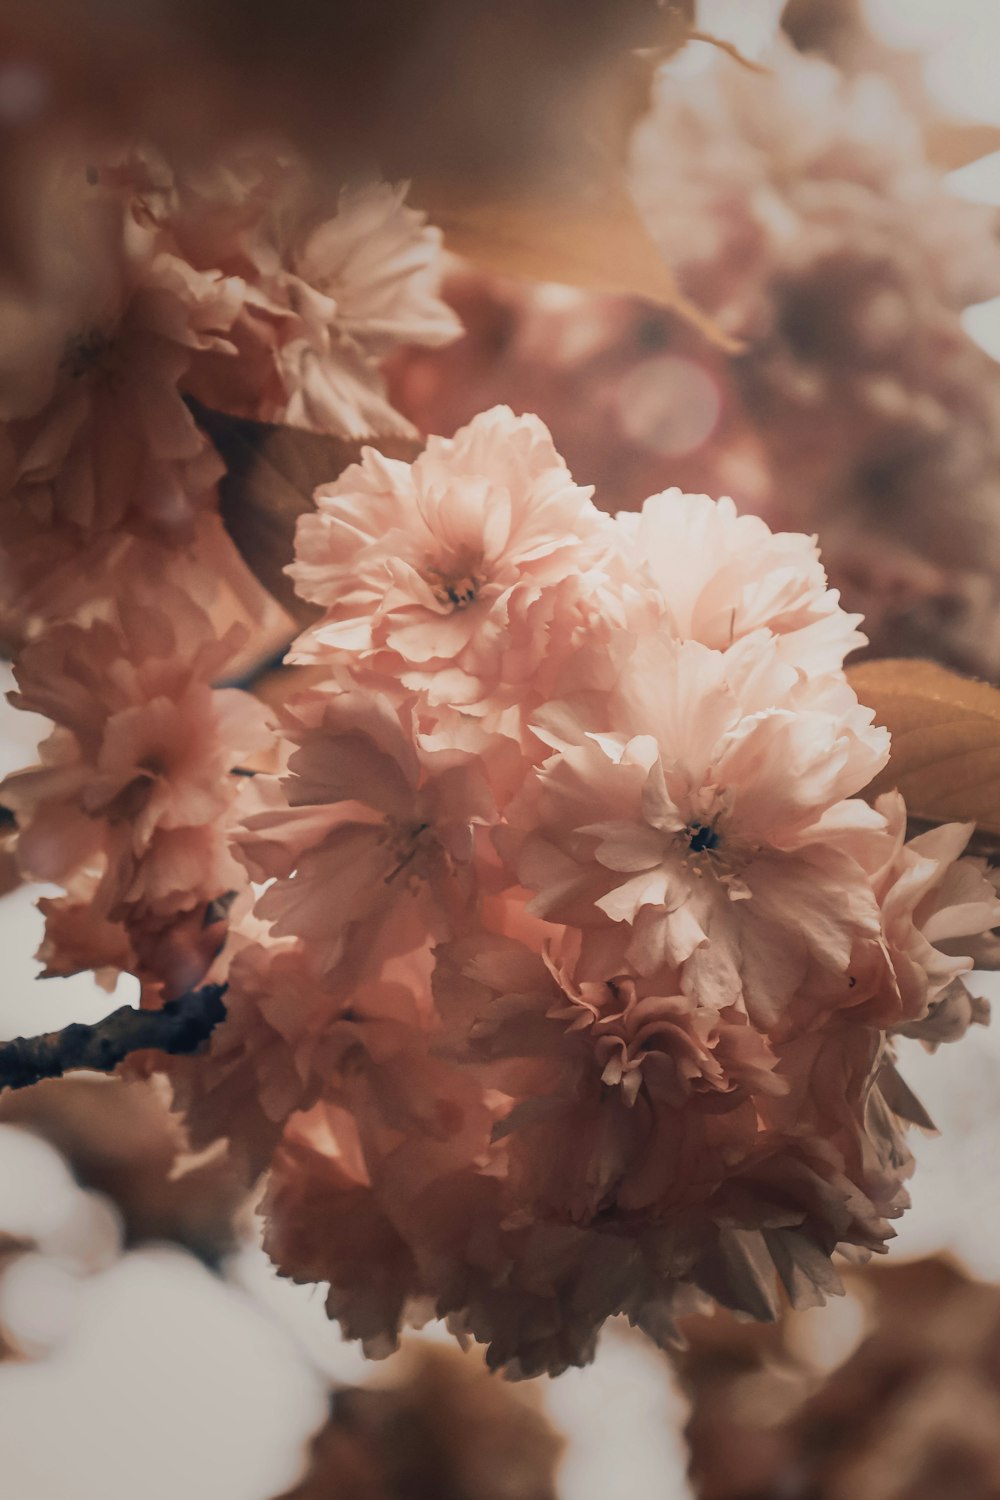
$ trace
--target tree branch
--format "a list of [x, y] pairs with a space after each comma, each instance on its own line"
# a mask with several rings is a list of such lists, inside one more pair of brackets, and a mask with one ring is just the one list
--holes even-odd
[[0, 1090], [27, 1087], [43, 1079], [58, 1078], [71, 1071], [84, 1070], [111, 1073], [129, 1054], [146, 1049], [174, 1055], [195, 1053], [225, 1016], [224, 985], [206, 985], [165, 1004], [160, 1010], [137, 1010], [125, 1005], [94, 1025], [74, 1023], [61, 1030], [31, 1038], [16, 1038], [0, 1046]]

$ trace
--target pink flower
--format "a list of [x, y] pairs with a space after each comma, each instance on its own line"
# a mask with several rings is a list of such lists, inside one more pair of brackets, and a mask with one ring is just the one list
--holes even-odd
[[226, 337], [244, 295], [241, 283], [216, 271], [195, 271], [151, 218], [135, 188], [100, 179], [89, 186], [81, 165], [67, 166], [57, 187], [69, 204], [62, 229], [65, 255], [82, 257], [70, 316], [59, 341], [42, 341], [34, 352], [36, 368], [25, 371], [24, 382], [33, 395], [30, 407], [22, 400], [7, 431], [13, 452], [12, 494], [29, 512], [99, 532], [117, 526], [126, 515], [168, 536], [189, 535], [193, 513], [209, 500], [223, 467], [185, 406], [179, 388], [197, 350], [233, 351]]
[[[17, 855], [23, 871], [33, 878], [59, 881], [73, 895], [82, 880], [99, 919], [122, 922], [140, 948], [153, 944], [179, 914], [223, 898], [240, 883], [240, 872], [229, 853], [226, 826], [241, 782], [230, 773], [264, 740], [264, 710], [240, 691], [214, 689], [211, 684], [238, 646], [238, 632], [216, 639], [206, 616], [182, 594], [162, 591], [154, 608], [120, 600], [116, 621], [58, 625], [23, 650], [16, 669], [19, 688], [11, 700], [54, 721], [55, 728], [42, 748], [42, 764], [6, 778], [2, 794], [18, 818]], [[49, 959], [61, 972], [77, 958], [71, 953]]]
[[766, 630], [777, 638], [780, 658], [812, 676], [841, 668], [846, 654], [866, 642], [856, 628], [861, 616], [846, 614], [839, 606], [837, 593], [828, 589], [815, 540], [797, 533], [774, 533], [755, 515], [738, 515], [732, 499], [713, 500], [705, 495], [688, 495], [673, 489], [646, 500], [639, 515], [621, 514], [617, 520], [628, 529], [640, 566], [644, 565], [663, 598], [665, 617], [677, 638], [695, 640], [720, 651], [757, 630]]
[[300, 1282], [330, 1282], [326, 1306], [331, 1317], [340, 1317], [346, 1336], [360, 1339], [370, 1357], [384, 1356], [395, 1348], [406, 1305], [420, 1284], [412, 1250], [373, 1191], [350, 1113], [323, 1105], [295, 1121], [275, 1159], [263, 1208], [267, 1218], [266, 1249], [281, 1272]]
[[430, 439], [426, 451], [410, 466], [369, 451], [334, 484], [317, 492], [317, 513], [300, 519], [292, 575], [299, 593], [326, 608], [325, 618], [297, 642], [294, 660], [355, 663], [425, 693], [430, 704], [480, 704], [501, 681], [507, 653], [516, 650], [512, 620], [546, 591], [575, 573], [585, 581], [614, 554], [614, 527], [590, 502], [590, 491], [574, 484], [540, 421], [499, 408], [479, 417], [452, 439]]
[[77, 877], [72, 881], [73, 895], [39, 898], [38, 907], [45, 919], [44, 937], [36, 956], [42, 965], [42, 977], [62, 977], [80, 972], [93, 971], [96, 980], [103, 988], [113, 989], [121, 972], [131, 970], [135, 963], [135, 954], [124, 925], [103, 915], [95, 902], [100, 882], [96, 873]]
[[532, 906], [541, 915], [595, 929], [623, 923], [624, 957], [646, 975], [667, 964], [680, 970], [682, 990], [717, 1008], [742, 1003], [755, 1019], [774, 1021], [815, 966], [848, 981], [847, 968], [856, 942], [877, 942], [878, 912], [865, 872], [850, 853], [850, 836], [881, 822], [863, 804], [847, 800], [864, 787], [887, 758], [887, 737], [844, 687], [825, 704], [822, 684], [808, 688], [817, 700], [799, 698], [793, 674], [779, 664], [776, 645], [751, 638], [723, 655], [697, 643], [650, 638], [636, 644], [608, 701], [606, 722], [562, 715], [562, 746], [530, 777], [508, 815], [522, 842], [515, 856], [519, 879], [536, 893]]
[[[267, 1246], [282, 1274], [330, 1284], [329, 1309], [374, 1354], [390, 1350], [406, 1320], [433, 1313], [489, 1347], [489, 1362], [529, 1375], [589, 1359], [603, 1319], [622, 1313], [666, 1344], [678, 1316], [709, 1300], [759, 1318], [778, 1313], [777, 1281], [797, 1305], [836, 1291], [835, 1250], [881, 1251], [906, 1200], [903, 1121], [924, 1118], [893, 1066], [892, 1033], [956, 1036], [975, 1010], [959, 979], [972, 961], [962, 945], [1000, 919], [1000, 906], [953, 829], [904, 845], [905, 812], [897, 798], [870, 808], [857, 797], [886, 762], [889, 741], [845, 681], [842, 658], [860, 638], [828, 588], [813, 543], [738, 517], [732, 504], [669, 490], [631, 518], [604, 517], [570, 475], [541, 423], [499, 407], [405, 465], [372, 452], [321, 492], [300, 525], [292, 576], [325, 615], [295, 646], [310, 685], [278, 709], [280, 733], [267, 744], [259, 705], [215, 684], [242, 650], [241, 631], [212, 626], [235, 612], [228, 588], [206, 593], [205, 547], [220, 539], [210, 514], [196, 524], [200, 558], [153, 568], [154, 603], [139, 603], [132, 567], [154, 544], [133, 516], [93, 547], [95, 597], [67, 588], [72, 621], [46, 628], [23, 649], [16, 701], [54, 721], [39, 765], [6, 781], [24, 871], [64, 887], [47, 905], [46, 968], [132, 969], [152, 1006], [209, 976], [226, 986], [227, 1014], [201, 1055], [166, 1067], [196, 1147], [222, 1137], [248, 1180], [267, 1170]], [[433, 337], [437, 317], [423, 249], [411, 260], [400, 195], [344, 200], [359, 222], [280, 228], [281, 183], [246, 163], [211, 212], [212, 174], [194, 188], [145, 157], [120, 169], [142, 229], [248, 286], [233, 333], [247, 383], [232, 396], [332, 425], [368, 410], [333, 355], [334, 333], [368, 371], [361, 390], [382, 400], [375, 360], [409, 328]], [[182, 378], [209, 384], [232, 356], [212, 346]], [[284, 774], [240, 776], [262, 744]], [[28, 546], [33, 598], [45, 546]]]
[[420, 943], [471, 895], [474, 825], [489, 823], [495, 815], [489, 786], [476, 758], [459, 750], [421, 751], [413, 741], [412, 706], [397, 706], [385, 695], [354, 690], [304, 699], [289, 710], [285, 728], [296, 747], [288, 762], [289, 774], [280, 785], [258, 789], [269, 806], [247, 817], [237, 843], [254, 879], [278, 878], [257, 904], [259, 915], [273, 923], [276, 936], [294, 935], [310, 944], [324, 974], [378, 941], [391, 953], [393, 922], [398, 919], [408, 935], [416, 923]]
[[177, 1105], [183, 1111], [192, 1146], [197, 1150], [224, 1136], [231, 1142], [230, 1153], [251, 1183], [270, 1162], [288, 1118], [297, 1111], [313, 1106], [326, 1081], [324, 1067], [332, 1059], [323, 1055], [320, 1040], [346, 1006], [320, 984], [306, 954], [294, 939], [274, 939], [265, 923], [247, 916], [231, 930], [225, 966], [226, 1018], [214, 1031], [204, 1056], [195, 1061], [179, 1057], [168, 1066]]
[[232, 334], [240, 359], [235, 373], [212, 355], [195, 362], [190, 388], [208, 404], [258, 419], [287, 422], [351, 438], [415, 433], [411, 425], [389, 404], [379, 364], [393, 348], [410, 343], [435, 347], [458, 336], [459, 321], [438, 295], [442, 256], [441, 237], [420, 212], [405, 206], [407, 187], [375, 182], [343, 190], [335, 214], [317, 223], [314, 199], [304, 197], [301, 167], [265, 154], [236, 160], [231, 171], [178, 182], [180, 232], [200, 260], [229, 267], [247, 282], [247, 296]]
[[972, 1020], [985, 1021], [989, 1006], [969, 995], [962, 978], [973, 969], [974, 939], [1000, 923], [1000, 902], [979, 861], [961, 857], [973, 829], [969, 824], [943, 825], [906, 841], [906, 810], [901, 795], [893, 793], [881, 796], [875, 804], [887, 821], [886, 831], [871, 850], [872, 884], [881, 909], [885, 950], [891, 972], [888, 983], [882, 975], [872, 1009], [881, 1024], [934, 1045], [961, 1035]]
[[906, 237], [907, 259], [919, 263], [922, 291], [944, 306], [958, 306], [994, 295], [1000, 270], [989, 217], [978, 204], [950, 203], [927, 158], [920, 121], [907, 113], [887, 79], [863, 74], [846, 76], [828, 62], [781, 41], [768, 56], [770, 83], [722, 55], [694, 77], [661, 74], [651, 110], [632, 140], [632, 190], [652, 234], [691, 295], [732, 333], [774, 337], [775, 274], [836, 246], [843, 234], [822, 224], [826, 214], [846, 219], [863, 246], [871, 209]]
[[[357, 350], [361, 357], [373, 362], [404, 343], [431, 347], [451, 341], [461, 330], [457, 317], [438, 294], [443, 260], [441, 231], [427, 224], [426, 215], [405, 205], [408, 186], [374, 182], [343, 190], [336, 215], [311, 229], [294, 255], [294, 271], [303, 282], [334, 302], [336, 310], [336, 343]], [[316, 401], [320, 427], [330, 399], [309, 390], [307, 380], [293, 398], [288, 420], [295, 420], [296, 406], [305, 416]]]
[[579, 939], [556, 928], [531, 942], [480, 932], [439, 949], [434, 988], [445, 1029], [444, 1051], [476, 1070], [485, 1086], [509, 1096], [493, 1132], [504, 1160], [502, 1173], [513, 1201], [543, 1217], [566, 1213], [578, 1224], [610, 1211], [648, 1205], [650, 1192], [678, 1204], [691, 1186], [697, 1198], [705, 1191], [701, 1170], [692, 1186], [671, 1152], [668, 1183], [654, 1161], [663, 1133], [697, 1138], [701, 1113], [729, 1118], [736, 1143], [746, 1134], [748, 1101], [755, 1092], [782, 1092], [788, 1086], [774, 1075], [776, 1059], [767, 1042], [734, 1006], [720, 1012], [680, 993], [675, 977], [666, 972], [648, 981], [625, 972], [601, 983], [575, 978]]

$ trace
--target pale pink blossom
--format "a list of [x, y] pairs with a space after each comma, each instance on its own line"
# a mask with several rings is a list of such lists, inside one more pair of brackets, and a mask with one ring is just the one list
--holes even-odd
[[[442, 1110], [436, 1129], [389, 1130], [368, 1095], [345, 1106], [323, 1104], [290, 1120], [274, 1160], [266, 1204], [268, 1248], [283, 1275], [332, 1283], [329, 1312], [374, 1355], [394, 1348], [402, 1323], [425, 1308], [450, 1317], [453, 1328], [489, 1345], [488, 1362], [525, 1376], [589, 1360], [603, 1318], [623, 1311], [662, 1344], [676, 1337], [675, 1317], [713, 1300], [762, 1318], [777, 1315], [776, 1276], [793, 1302], [807, 1305], [840, 1288], [828, 1256], [839, 1242], [867, 1252], [881, 1247], [906, 1199], [902, 1184], [908, 1164], [898, 1121], [879, 1090], [885, 1070], [877, 1032], [844, 1026], [773, 1054], [762, 1040], [730, 1051], [736, 1074], [723, 1088], [638, 1089], [630, 1104], [620, 1083], [601, 1082], [606, 1063], [590, 1035], [561, 1014], [569, 997], [537, 954], [512, 941], [478, 934], [448, 946], [439, 969], [438, 988], [446, 1026], [438, 1048], [485, 1083], [491, 1110], [476, 1109], [453, 1075], [432, 1074]], [[682, 1030], [651, 1056], [654, 1067], [689, 1057]], [[733, 1025], [752, 1038], [746, 1019], [733, 1016]]]
[[289, 708], [284, 727], [295, 748], [288, 761], [288, 774], [281, 782], [256, 789], [267, 805], [246, 818], [237, 843], [253, 879], [275, 881], [258, 902], [258, 914], [273, 923], [276, 936], [296, 936], [310, 944], [324, 974], [380, 941], [388, 956], [400, 922], [407, 935], [416, 923], [420, 944], [453, 912], [467, 902], [472, 890], [474, 827], [494, 820], [494, 804], [479, 759], [460, 750], [421, 750], [414, 740], [411, 704], [396, 705], [387, 695], [352, 690], [308, 697]]
[[802, 54], [782, 40], [767, 54], [767, 73], [754, 73], [722, 55], [688, 80], [665, 72], [657, 79], [652, 108], [632, 137], [631, 189], [653, 235], [690, 293], [732, 333], [761, 337], [773, 332], [776, 274], [832, 246], [823, 214], [843, 209], [858, 231], [869, 206], [906, 233], [906, 259], [920, 261], [924, 291], [944, 306], [958, 306], [993, 294], [1000, 271], [990, 215], [981, 205], [947, 200], [927, 155], [919, 120], [907, 111], [887, 78], [871, 74], [844, 74], [820, 56]]
[[[590, 491], [575, 484], [540, 421], [499, 408], [478, 417], [452, 439], [433, 439], [411, 466], [367, 450], [362, 461], [316, 495], [317, 511], [300, 519], [292, 575], [299, 593], [325, 608], [325, 617], [298, 640], [293, 660], [352, 662], [425, 693], [431, 704], [474, 706], [490, 695], [502, 680], [506, 661], [524, 651], [516, 620], [542, 594], [575, 573], [586, 583], [615, 553], [614, 525], [591, 504]], [[538, 660], [538, 636], [527, 659]], [[516, 678], [524, 678], [524, 666], [512, 665]]]
[[183, 1111], [192, 1146], [197, 1150], [224, 1136], [230, 1140], [230, 1155], [250, 1182], [269, 1164], [289, 1116], [314, 1104], [326, 1081], [325, 1067], [332, 1059], [320, 1050], [320, 1040], [346, 1005], [318, 982], [314, 967], [296, 939], [275, 939], [265, 923], [250, 917], [231, 929], [225, 966], [226, 1018], [214, 1031], [203, 1057], [194, 1062], [180, 1057], [169, 1066], [177, 1107]]
[[[44, 339], [29, 352], [32, 364], [23, 371], [22, 390], [31, 392], [30, 404], [22, 393], [8, 428], [13, 499], [32, 515], [97, 532], [117, 526], [126, 516], [169, 537], [189, 535], [194, 513], [209, 502], [223, 467], [182, 400], [180, 386], [196, 351], [234, 352], [227, 335], [243, 300], [243, 284], [214, 270], [196, 271], [152, 218], [134, 185], [121, 185], [95, 169], [90, 181], [83, 162], [68, 162], [54, 187], [68, 204], [60, 228], [66, 257], [78, 257], [74, 295], [65, 308], [60, 338]], [[65, 287], [56, 279], [51, 298], [61, 304]]]
[[[57, 882], [43, 956], [53, 974], [84, 965], [138, 973], [149, 1006], [206, 978], [225, 985], [227, 1013], [201, 1055], [166, 1067], [196, 1147], [223, 1137], [247, 1180], [266, 1172], [266, 1244], [281, 1274], [330, 1285], [328, 1309], [374, 1355], [393, 1349], [406, 1322], [437, 1315], [515, 1375], [559, 1370], [590, 1358], [603, 1320], [622, 1313], [666, 1345], [681, 1314], [713, 1302], [757, 1318], [821, 1299], [839, 1287], [831, 1256], [882, 1251], [906, 1202], [904, 1122], [926, 1119], [894, 1069], [892, 1034], [903, 1029], [935, 1042], [958, 1034], [975, 1007], [959, 981], [971, 961], [960, 945], [997, 921], [999, 907], [976, 865], [960, 859], [966, 830], [940, 830], [906, 846], [901, 802], [869, 807], [858, 796], [885, 764], [889, 743], [840, 670], [856, 626], [828, 589], [813, 543], [740, 520], [731, 504], [668, 491], [632, 520], [602, 516], [570, 475], [541, 423], [498, 408], [407, 465], [373, 453], [321, 491], [297, 538], [296, 585], [325, 612], [296, 645], [309, 684], [282, 704], [265, 754], [282, 772], [257, 775], [263, 712], [243, 694], [214, 686], [240, 652], [239, 631], [213, 629], [196, 570], [155, 572], [155, 601], [138, 603], [133, 532], [73, 622], [47, 628], [21, 652], [19, 702], [54, 720], [41, 765], [6, 781], [25, 871]], [[199, 243], [176, 182], [150, 164], [144, 199], [151, 224], [174, 222], [197, 262], [216, 240], [230, 276], [270, 212], [241, 179]], [[358, 303], [358, 327], [399, 333], [374, 291]], [[314, 245], [318, 265], [353, 261], [333, 230]], [[244, 302], [238, 347], [267, 280], [262, 273]], [[285, 344], [262, 341], [252, 383]], [[267, 274], [288, 290], [276, 242]]]
[[[502, 1144], [503, 1176], [515, 1200], [543, 1217], [565, 1212], [582, 1224], [617, 1205], [624, 1209], [647, 1205], [651, 1179], [676, 1205], [685, 1194], [686, 1175], [672, 1156], [670, 1185], [656, 1167], [657, 1145], [664, 1132], [696, 1138], [703, 1108], [717, 1121], [721, 1107], [739, 1142], [749, 1121], [745, 1105], [755, 1092], [782, 1092], [788, 1087], [774, 1073], [776, 1058], [765, 1039], [735, 1006], [719, 1011], [680, 993], [676, 975], [666, 971], [648, 981], [626, 972], [605, 981], [579, 980], [575, 974], [580, 939], [553, 927], [533, 941], [481, 932], [444, 946], [438, 953], [434, 990], [445, 1028], [445, 1049], [475, 1070], [487, 1086], [509, 1096], [492, 1136]], [[693, 1191], [701, 1197], [705, 1182], [699, 1171]]]
[[745, 1004], [753, 1019], [778, 1016], [814, 965], [848, 979], [847, 968], [855, 943], [878, 941], [878, 911], [865, 871], [849, 851], [849, 834], [870, 828], [874, 814], [853, 798], [884, 763], [889, 743], [847, 689], [848, 712], [800, 703], [777, 662], [774, 644], [748, 638], [743, 649], [718, 653], [698, 643], [653, 637], [636, 645], [608, 702], [606, 723], [563, 717], [561, 749], [531, 775], [510, 812], [510, 823], [524, 838], [515, 863], [521, 881], [536, 893], [533, 904], [539, 914], [593, 928], [622, 923], [626, 957], [644, 974], [668, 964], [681, 970], [681, 989], [716, 1007]]
[[72, 882], [72, 894], [39, 898], [38, 908], [46, 920], [43, 940], [35, 956], [42, 965], [42, 977], [62, 977], [83, 971], [92, 971], [98, 984], [110, 990], [114, 988], [121, 973], [132, 969], [136, 961], [133, 947], [123, 923], [105, 915], [96, 901], [100, 885], [100, 878], [96, 868], [91, 872], [78, 872]]
[[645, 501], [638, 515], [624, 513], [617, 518], [633, 540], [637, 563], [649, 572], [663, 600], [665, 617], [674, 635], [721, 650], [759, 629], [776, 636], [780, 658], [810, 675], [840, 669], [847, 653], [866, 642], [856, 628], [861, 617], [847, 614], [839, 607], [838, 594], [828, 588], [815, 539], [796, 533], [773, 533], [757, 515], [739, 515], [731, 499], [686, 494], [672, 488]]
[[280, 1271], [298, 1282], [329, 1282], [326, 1304], [330, 1317], [338, 1317], [347, 1336], [360, 1339], [370, 1357], [385, 1356], [397, 1346], [399, 1330], [410, 1298], [418, 1291], [420, 1280], [412, 1250], [374, 1192], [360, 1148], [356, 1127], [348, 1111], [322, 1105], [294, 1121], [274, 1159], [263, 1207], [267, 1224], [265, 1248]]
[[882, 978], [874, 1003], [882, 1025], [934, 1043], [959, 1037], [972, 1020], [984, 1021], [989, 1013], [986, 1003], [970, 995], [962, 979], [973, 970], [975, 939], [1000, 923], [1000, 902], [979, 861], [962, 856], [974, 826], [969, 824], [945, 824], [906, 841], [906, 809], [901, 795], [894, 793], [880, 797], [875, 805], [888, 822], [884, 835], [871, 849], [873, 888], [880, 905], [884, 943], [891, 979]]
[[[154, 607], [120, 599], [115, 620], [54, 626], [22, 651], [15, 670], [19, 686], [11, 701], [51, 719], [56, 727], [41, 748], [41, 765], [8, 776], [2, 794], [18, 819], [17, 859], [27, 876], [60, 882], [74, 898], [81, 881], [92, 901], [96, 919], [124, 923], [135, 947], [154, 947], [180, 914], [227, 897], [243, 877], [228, 848], [227, 826], [242, 780], [231, 773], [266, 739], [263, 708], [244, 693], [211, 686], [239, 646], [238, 630], [216, 639], [206, 616], [183, 593], [162, 591]], [[49, 967], [73, 965], [75, 954], [49, 957]]]
[[[994, 922], [978, 871], [952, 865], [961, 836], [907, 852], [893, 808], [857, 798], [885, 762], [889, 743], [840, 670], [857, 622], [839, 611], [809, 539], [777, 536], [702, 497], [658, 496], [640, 520], [591, 525], [588, 494], [575, 489], [538, 427], [499, 411], [407, 466], [373, 456], [326, 492], [300, 529], [297, 585], [328, 612], [298, 647], [323, 677], [283, 717], [293, 749], [284, 780], [259, 784], [239, 842], [252, 877], [274, 880], [257, 903], [285, 957], [263, 955], [212, 1049], [218, 1066], [191, 1095], [194, 1121], [222, 1131], [227, 1099], [261, 1157], [272, 1148], [267, 1243], [283, 1274], [332, 1282], [330, 1311], [374, 1353], [393, 1348], [406, 1319], [431, 1310], [489, 1347], [489, 1362], [526, 1375], [589, 1359], [603, 1318], [624, 1312], [663, 1344], [675, 1336], [674, 1318], [709, 1299], [758, 1318], [778, 1313], [777, 1282], [797, 1306], [837, 1291], [834, 1250], [881, 1251], [906, 1203], [904, 1123], [927, 1120], [895, 1070], [886, 1028], [919, 1013], [940, 1040], [962, 1028], [951, 977], [969, 965], [934, 946]], [[335, 1227], [356, 1212], [360, 1238]]]
[[317, 223], [314, 203], [305, 196], [301, 167], [290, 158], [260, 151], [235, 158], [230, 171], [222, 162], [214, 173], [177, 183], [179, 232], [198, 258], [233, 269], [246, 284], [246, 296], [232, 335], [240, 356], [235, 372], [211, 355], [195, 363], [189, 387], [204, 401], [239, 415], [303, 426], [352, 438], [414, 434], [414, 427], [389, 404], [379, 364], [394, 347], [411, 343], [433, 347], [457, 337], [461, 325], [438, 294], [442, 261], [441, 232], [427, 224], [425, 215], [405, 205], [407, 186], [372, 182], [343, 189], [334, 213]]

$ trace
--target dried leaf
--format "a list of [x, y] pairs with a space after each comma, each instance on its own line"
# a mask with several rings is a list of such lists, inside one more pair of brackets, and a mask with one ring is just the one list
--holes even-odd
[[848, 668], [848, 679], [862, 702], [875, 709], [877, 721], [889, 729], [893, 738], [890, 764], [870, 786], [869, 796], [897, 786], [914, 817], [936, 823], [952, 820], [977, 822], [981, 831], [1000, 836], [1000, 690], [982, 682], [960, 676], [930, 661], [892, 659], [862, 662]]
[[[315, 620], [318, 611], [297, 596], [283, 568], [292, 560], [295, 526], [299, 516], [312, 508], [314, 489], [337, 478], [370, 444], [230, 416], [190, 402], [195, 419], [212, 440], [228, 470], [220, 485], [220, 512], [226, 529], [249, 568], [273, 597], [301, 624]], [[416, 439], [379, 439], [376, 446], [389, 456], [412, 460], [423, 446]]]
[[703, 43], [717, 49], [749, 71], [766, 75], [771, 71], [768, 67], [748, 57], [732, 42], [697, 29], [692, 29], [687, 32], [686, 41]]
[[491, 273], [578, 287], [592, 292], [641, 298], [677, 313], [715, 343], [734, 353], [740, 348], [682, 294], [625, 186], [625, 167], [632, 128], [648, 108], [652, 79], [659, 64], [691, 39], [694, 6], [687, 0], [664, 8], [659, 34], [645, 49], [623, 53], [581, 100], [580, 115], [575, 125], [576, 151], [572, 166], [565, 159], [541, 177], [537, 169], [504, 188], [467, 177], [417, 180], [409, 194], [443, 232], [449, 249]]
[[926, 133], [926, 147], [929, 158], [937, 166], [946, 171], [955, 170], [1000, 150], [1000, 130], [996, 125], [947, 119], [931, 121]]
[[713, 342], [734, 353], [739, 347], [682, 294], [621, 181], [591, 184], [575, 193], [553, 194], [536, 187], [508, 197], [480, 199], [466, 189], [450, 190], [440, 185], [416, 185], [410, 195], [443, 231], [448, 248], [489, 272], [544, 282], [562, 283], [600, 293], [639, 297], [676, 312]]

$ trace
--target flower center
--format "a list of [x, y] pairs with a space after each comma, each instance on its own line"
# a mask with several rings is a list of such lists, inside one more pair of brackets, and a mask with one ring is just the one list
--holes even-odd
[[471, 568], [464, 570], [460, 567], [449, 573], [434, 567], [427, 567], [424, 575], [438, 602], [455, 610], [465, 609], [476, 601], [484, 582]]
[[129, 822], [137, 818], [147, 805], [153, 793], [156, 777], [152, 772], [143, 769], [104, 803], [94, 808], [94, 815], [103, 817], [112, 823]]
[[66, 344], [59, 368], [74, 381], [93, 375], [109, 386], [116, 384], [119, 373], [115, 364], [115, 344], [113, 336], [105, 330], [95, 327], [83, 331], [70, 338]]
[[390, 856], [395, 862], [384, 879], [385, 884], [390, 884], [403, 874], [405, 884], [418, 884], [421, 872], [414, 868], [414, 862], [421, 851], [420, 838], [430, 827], [429, 823], [410, 824], [391, 817], [386, 817], [383, 832], [379, 841], [387, 845]]
[[687, 832], [690, 850], [695, 853], [709, 852], [718, 848], [721, 841], [720, 836], [711, 825], [695, 822], [687, 824]]

